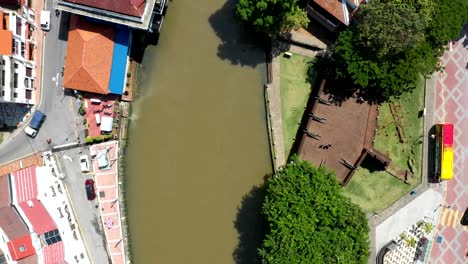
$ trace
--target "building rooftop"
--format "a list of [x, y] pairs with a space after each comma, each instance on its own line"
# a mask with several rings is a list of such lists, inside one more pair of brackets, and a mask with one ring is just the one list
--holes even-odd
[[[358, 5], [365, 1], [363, 0], [312, 0], [341, 22], [346, 25], [349, 25], [351, 15]], [[353, 5], [355, 8], [352, 8]]]
[[8, 237], [8, 239], [13, 240], [29, 234], [27, 227], [18, 214], [15, 209], [11, 207], [10, 186], [9, 182], [8, 175], [0, 176], [0, 227], [5, 233]]
[[36, 170], [36, 166], [31, 166], [15, 172], [11, 174], [12, 176], [12, 180], [14, 180], [14, 184], [16, 193], [17, 202], [20, 203], [33, 199], [36, 199], [38, 194], [37, 187]]
[[35, 254], [36, 251], [32, 243], [32, 240], [30, 235], [29, 234], [22, 237], [12, 240], [7, 243], [10, 253], [14, 261], [15, 260], [19, 260]]
[[10, 191], [8, 175], [3, 175], [1, 176], [0, 177], [0, 208], [2, 207], [9, 206], [11, 202], [10, 193]]
[[67, 52], [65, 66], [64, 79], [63, 83], [66, 88], [102, 94], [109, 94], [109, 85], [113, 54], [115, 32], [114, 27], [104, 24], [95, 23], [81, 17], [72, 14], [70, 25]]
[[64, 260], [64, 246], [62, 241], [50, 245], [43, 248], [44, 263], [46, 264], [50, 264], [65, 263]]
[[155, 8], [155, 4], [161, 0], [93, 0], [55, 0], [56, 6], [53, 6], [64, 11], [75, 14], [105, 21], [143, 30], [149, 30], [151, 27], [151, 23], [153, 16], [153, 9]]
[[5, 233], [8, 237], [9, 240], [17, 239], [26, 235], [29, 235], [29, 231], [27, 227], [14, 208], [9, 206], [4, 207], [0, 207], [0, 227]]
[[31, 224], [34, 231], [39, 235], [41, 235], [49, 231], [53, 230], [57, 228], [55, 223], [47, 211], [44, 206], [39, 200], [35, 199], [30, 200], [25, 202], [20, 203], [19, 206], [22, 210]]
[[117, 1], [113, 0], [98, 0], [100, 1], [92, 0], [66, 0], [64, 1], [86, 6], [93, 7], [132, 16], [141, 17], [144, 13], [147, 1], [145, 0], [121, 0]]
[[55, 223], [41, 202], [37, 198], [38, 193], [36, 173], [36, 166], [32, 166], [10, 174], [14, 183], [15, 189], [16, 201], [30, 222], [35, 232], [39, 235], [41, 235], [48, 231], [56, 229]]

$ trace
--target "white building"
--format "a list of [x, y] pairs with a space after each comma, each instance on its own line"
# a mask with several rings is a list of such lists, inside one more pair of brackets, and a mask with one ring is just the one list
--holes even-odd
[[35, 28], [34, 11], [23, 6], [19, 13], [0, 8], [0, 99], [0, 103], [5, 102], [27, 104], [36, 104], [34, 93], [36, 82], [36, 74], [35, 69], [36, 65], [34, 61], [33, 52], [36, 44], [32, 33]]

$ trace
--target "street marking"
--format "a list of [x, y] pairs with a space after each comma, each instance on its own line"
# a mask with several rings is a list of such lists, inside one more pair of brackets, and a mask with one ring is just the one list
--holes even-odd
[[444, 208], [442, 218], [440, 222], [442, 225], [445, 225], [445, 221], [447, 214], [449, 210], [449, 209]]
[[[458, 217], [459, 211], [457, 211], [459, 210], [455, 211], [453, 222], [452, 226], [454, 229], [457, 225], [458, 221]], [[449, 225], [450, 227], [450, 222]]]
[[70, 157], [66, 155], [61, 156], [65, 159], [67, 159], [71, 162], [74, 160]]

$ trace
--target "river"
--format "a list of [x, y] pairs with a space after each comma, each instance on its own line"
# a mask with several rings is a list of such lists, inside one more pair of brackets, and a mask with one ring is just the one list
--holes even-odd
[[177, 0], [170, 3], [158, 45], [147, 48], [142, 64], [141, 89], [143, 95], [135, 102], [127, 160], [127, 200], [132, 253], [134, 263], [143, 264], [251, 263], [255, 262], [256, 251], [262, 232], [258, 215], [263, 190], [255, 187], [262, 184], [264, 176], [271, 173], [271, 163], [268, 143], [263, 92], [265, 77], [264, 53], [241, 28], [233, 16], [234, 2], [215, 0], [196, 1], [190, 0]]

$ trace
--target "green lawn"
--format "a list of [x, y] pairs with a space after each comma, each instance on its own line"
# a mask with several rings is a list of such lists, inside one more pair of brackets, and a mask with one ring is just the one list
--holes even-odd
[[365, 210], [369, 212], [379, 212], [386, 208], [396, 201], [412, 189], [412, 186], [404, 183], [395, 177], [384, 171], [375, 171], [371, 172], [368, 168], [359, 167], [346, 187], [343, 187], [344, 194], [352, 200], [352, 202], [358, 205]]
[[280, 64], [280, 86], [281, 98], [282, 114], [283, 136], [286, 159], [289, 157], [290, 151], [295, 139], [296, 134], [308, 100], [311, 90], [311, 84], [315, 78], [315, 73], [312, 77], [312, 82], [308, 77], [308, 70], [310, 63], [313, 59], [295, 54], [290, 58], [281, 57]]
[[[395, 177], [384, 171], [376, 170], [364, 164], [357, 171], [347, 186], [343, 188], [346, 195], [355, 203], [367, 211], [378, 212], [389, 206], [416, 186], [421, 182], [423, 119], [420, 115], [420, 111], [423, 109], [424, 89], [424, 79], [421, 77], [415, 90], [411, 93], [405, 94], [401, 98], [393, 100], [393, 108], [400, 117], [397, 121], [395, 121], [390, 110], [390, 103], [385, 103], [381, 105], [379, 116], [379, 125], [375, 141], [375, 148], [380, 151], [390, 156], [392, 160], [392, 168], [400, 170], [409, 170], [411, 165], [414, 172], [414, 177], [409, 179], [410, 184], [406, 184]], [[405, 143], [400, 143], [400, 138], [397, 129], [397, 122], [398, 122], [403, 131]]]
[[411, 93], [406, 94], [393, 102], [393, 106], [400, 106], [399, 113], [402, 117], [399, 122], [403, 130], [405, 137], [405, 143], [399, 143], [400, 139], [397, 132], [397, 123], [392, 116], [390, 109], [390, 103], [383, 104], [380, 110], [378, 131], [376, 137], [375, 148], [384, 153], [390, 156], [394, 165], [399, 168], [405, 170], [410, 169], [409, 164], [412, 166], [414, 173], [414, 179], [410, 182], [414, 185], [418, 185], [421, 179], [423, 127], [423, 119], [419, 112], [423, 109], [424, 89], [424, 80], [422, 76], [418, 81], [416, 89]]

